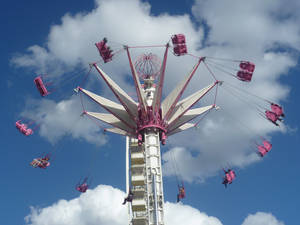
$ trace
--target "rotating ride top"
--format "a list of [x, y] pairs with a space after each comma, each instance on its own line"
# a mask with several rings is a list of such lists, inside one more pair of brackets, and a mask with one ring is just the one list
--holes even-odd
[[[207, 112], [212, 109], [217, 108], [215, 104], [192, 109], [193, 106], [209, 92], [220, 83], [217, 79], [208, 86], [181, 100], [181, 98], [188, 84], [194, 75], [198, 67], [204, 58], [200, 57], [192, 70], [163, 101], [162, 95], [168, 52], [170, 47], [169, 43], [157, 47], [164, 47], [165, 49], [162, 64], [154, 54], [142, 55], [133, 63], [129, 49], [138, 47], [124, 46], [128, 58], [137, 95], [138, 102], [135, 101], [95, 63], [92, 64], [119, 101], [119, 104], [89, 91], [81, 87], [76, 88], [79, 92], [87, 96], [108, 111], [108, 113], [91, 112], [84, 109], [84, 114], [104, 122], [113, 126], [104, 130], [127, 136], [127, 192], [129, 197], [132, 192], [133, 199], [129, 198], [130, 218], [129, 224], [164, 224], [163, 219], [163, 203], [164, 201], [162, 179], [161, 163], [160, 142], [164, 145], [166, 143], [167, 137], [195, 126], [195, 124], [189, 122], [202, 114]], [[174, 54], [178, 56], [187, 54], [187, 48], [182, 35], [174, 35], [172, 38]], [[114, 52], [107, 53], [108, 43], [107, 39], [104, 39], [96, 45], [105, 64], [113, 60]], [[184, 189], [181, 189], [179, 198], [181, 199], [185, 197]]]
[[[171, 36], [171, 42], [164, 45], [148, 46], [124, 46], [120, 51], [115, 51], [109, 46], [106, 38], [95, 44], [104, 63], [112, 62], [117, 53], [125, 50], [127, 55], [137, 96], [137, 103], [95, 63], [89, 64], [94, 67], [120, 103], [109, 100], [79, 86], [75, 90], [78, 94], [83, 94], [105, 109], [108, 113], [91, 112], [83, 109], [83, 114], [112, 126], [104, 129], [106, 131], [126, 136], [126, 190], [128, 195], [123, 204], [129, 202], [129, 223], [133, 225], [164, 225], [164, 200], [162, 178], [160, 143], [166, 144], [167, 137], [196, 126], [199, 122], [191, 122], [201, 115], [205, 115], [213, 109], [219, 109], [216, 105], [217, 89], [224, 82], [217, 79], [211, 68], [212, 67], [224, 73], [234, 77], [244, 82], [251, 82], [255, 66], [252, 62], [241, 60], [231, 60], [208, 57], [199, 57], [188, 53], [185, 36], [181, 34]], [[188, 55], [197, 58], [197, 62], [191, 70], [163, 100], [162, 95], [167, 59], [170, 47], [172, 47], [174, 56]], [[211, 84], [182, 99], [182, 96], [201, 62], [214, 80]], [[277, 126], [284, 116], [283, 110], [281, 106], [265, 99], [272, 109], [262, 108], [258, 109], [262, 116]], [[155, 54], [143, 54], [133, 63], [130, 52], [130, 48], [144, 48], [147, 47], [165, 47], [162, 63]], [[51, 94], [47, 87], [52, 83], [45, 83], [42, 76], [38, 76], [33, 80], [42, 97]], [[214, 103], [203, 107], [193, 107], [205, 96], [215, 88]], [[272, 144], [267, 140], [263, 138], [263, 144], [257, 146], [259, 156], [263, 157], [272, 149]], [[225, 187], [237, 177], [232, 169], [224, 170], [223, 183]], [[16, 126], [24, 135], [29, 136], [34, 132], [27, 125], [17, 121]], [[49, 159], [39, 158], [32, 162], [33, 167], [45, 168], [49, 166]], [[76, 191], [85, 192], [90, 185], [85, 180], [76, 184]], [[186, 197], [186, 193], [183, 182], [178, 186], [179, 192], [177, 196], [177, 202]], [[221, 62], [239, 63], [235, 68], [229, 67]]]

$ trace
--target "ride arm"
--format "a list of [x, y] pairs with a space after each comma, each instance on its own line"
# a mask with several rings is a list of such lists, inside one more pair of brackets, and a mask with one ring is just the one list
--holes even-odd
[[211, 105], [203, 107], [192, 109], [191, 109], [187, 111], [174, 123], [170, 126], [168, 128], [169, 132], [173, 132], [171, 131], [175, 130], [185, 123], [186, 123], [192, 120], [206, 112], [207, 112], [212, 109], [217, 107], [214, 105]]
[[136, 136], [135, 134], [129, 133], [125, 131], [115, 127], [111, 127], [113, 128], [106, 128], [105, 131], [121, 135], [135, 138]]
[[164, 83], [165, 71], [167, 59], [168, 50], [169, 46], [169, 42], [166, 46], [165, 52], [164, 55], [163, 63], [161, 67], [160, 72], [158, 79], [158, 86], [155, 91], [153, 101], [152, 103], [153, 113], [158, 112], [160, 108], [162, 95], [163, 83]]
[[191, 95], [177, 103], [176, 107], [175, 107], [171, 116], [169, 120], [167, 121], [169, 125], [167, 126], [169, 127], [173, 126], [174, 123], [182, 116], [194, 105], [204, 96], [216, 85], [218, 84], [218, 81], [217, 81]]
[[102, 70], [98, 67], [96, 63], [93, 64], [93, 65], [106, 83], [112, 91], [119, 101], [123, 106], [132, 119], [132, 120], [136, 120], [137, 116], [137, 103], [122, 89]]
[[103, 97], [93, 93], [89, 91], [79, 87], [78, 89], [84, 94], [90, 98], [106, 110], [116, 117], [130, 128], [135, 129], [135, 122], [128, 114], [125, 108], [121, 105]]
[[127, 54], [131, 70], [133, 78], [135, 85], [137, 95], [140, 107], [141, 107], [142, 113], [144, 115], [148, 114], [147, 113], [147, 105], [144, 92], [143, 92], [139, 78], [134, 66], [132, 62], [132, 60], [130, 54], [129, 49], [130, 48], [126, 47]]
[[126, 132], [130, 133], [134, 133], [134, 130], [129, 127], [121, 121], [118, 118], [111, 114], [106, 113], [88, 112], [84, 112], [84, 113], [94, 118], [102, 121], [112, 126], [120, 129]]
[[165, 119], [163, 120], [168, 120], [171, 115], [173, 112], [175, 107], [185, 90], [188, 84], [195, 73], [203, 58], [200, 58], [199, 60], [194, 66], [192, 70], [173, 90], [164, 100], [162, 103], [162, 117]]
[[170, 136], [172, 135], [188, 129], [196, 126], [195, 125], [194, 123], [186, 123], [176, 129], [170, 132], [165, 133], [169, 136]]

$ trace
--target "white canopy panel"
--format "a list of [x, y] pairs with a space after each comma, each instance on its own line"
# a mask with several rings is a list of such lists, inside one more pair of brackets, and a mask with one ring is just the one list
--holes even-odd
[[182, 100], [177, 103], [176, 107], [175, 107], [170, 119], [168, 122], [170, 124], [184, 113], [194, 104], [200, 100], [215, 84], [214, 82], [213, 84], [212, 84], [193, 94]]
[[[162, 109], [162, 116], [164, 118], [168, 112], [168, 114], [172, 113], [168, 111], [172, 110], [171, 109], [172, 105], [177, 104], [177, 102], [181, 96], [184, 90], [198, 67], [201, 61], [199, 60], [197, 64], [193, 67], [192, 71], [180, 82], [178, 84], [173, 90], [164, 100], [162, 103], [161, 107]], [[167, 117], [166, 119], [168, 119]]]
[[112, 127], [114, 128], [108, 128], [104, 130], [106, 131], [117, 134], [126, 136], [130, 137], [134, 137], [133, 134], [131, 134], [125, 131], [118, 128]]
[[169, 133], [166, 134], [169, 136], [170, 136], [179, 132], [186, 130], [195, 126], [195, 124], [193, 123], [186, 123], [184, 124], [178, 128], [173, 131]]
[[133, 117], [137, 117], [137, 103], [122, 89], [100, 68], [95, 64], [94, 66], [111, 89], [124, 107], [129, 114], [135, 116]]
[[136, 124], [128, 114], [124, 107], [121, 105], [112, 101], [87, 90], [81, 88], [81, 91], [92, 99], [99, 104], [108, 111], [110, 112], [122, 121], [132, 128], [136, 128]]
[[113, 115], [111, 114], [104, 113], [90, 112], [86, 112], [87, 115], [92, 116], [92, 117], [100, 120], [113, 126], [130, 133], [131, 131], [131, 133], [134, 131], [125, 124]]
[[185, 113], [171, 124], [169, 125], [168, 130], [171, 132], [179, 127], [185, 123], [186, 123], [200, 115], [206, 112], [215, 107], [214, 105], [210, 105], [208, 106], [202, 107], [188, 110], [186, 113]]

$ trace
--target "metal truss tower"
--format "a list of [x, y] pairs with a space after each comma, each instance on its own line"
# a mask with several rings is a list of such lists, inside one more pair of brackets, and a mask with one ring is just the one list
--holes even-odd
[[[110, 100], [79, 87], [78, 90], [90, 98], [104, 108], [108, 113], [91, 112], [85, 111], [84, 113], [99, 120], [111, 125], [106, 131], [115, 133], [126, 136], [126, 184], [127, 194], [130, 190], [133, 194], [133, 199], [128, 209], [129, 217], [129, 224], [134, 225], [164, 225], [164, 205], [163, 182], [161, 159], [160, 144], [165, 144], [167, 137], [190, 128], [196, 124], [189, 122], [198, 116], [216, 107], [214, 104], [198, 108], [192, 108], [199, 100], [217, 85], [220, 81], [216, 81], [204, 88], [181, 100], [182, 95], [191, 79], [204, 58], [200, 58], [191, 71], [171, 92], [162, 102], [162, 95], [169, 44], [166, 44], [162, 63], [159, 69], [156, 83], [154, 74], [150, 70], [142, 76], [132, 61], [129, 48], [125, 46], [138, 98], [138, 102], [136, 102], [122, 89], [95, 63], [93, 65], [119, 101], [119, 103]], [[145, 57], [144, 60], [151, 60], [151, 57]], [[141, 77], [144, 80], [142, 85], [140, 81]]]

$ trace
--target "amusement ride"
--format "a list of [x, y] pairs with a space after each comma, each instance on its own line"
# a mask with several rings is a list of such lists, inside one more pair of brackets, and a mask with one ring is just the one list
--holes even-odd
[[[255, 67], [254, 63], [242, 60], [233, 60], [193, 55], [188, 53], [185, 35], [177, 34], [171, 37], [170, 41], [163, 45], [135, 46], [123, 45], [121, 49], [116, 51], [108, 45], [107, 37], [95, 44], [98, 50], [103, 63], [112, 63], [115, 56], [125, 51], [127, 56], [137, 97], [137, 102], [125, 91], [95, 62], [90, 64], [91, 69], [95, 68], [99, 75], [112, 92], [118, 101], [116, 102], [92, 92], [80, 86], [74, 89], [79, 96], [84, 95], [104, 109], [107, 113], [88, 111], [83, 107], [83, 115], [103, 122], [109, 126], [104, 131], [126, 136], [126, 195], [123, 204], [128, 203], [129, 225], [164, 225], [164, 201], [163, 180], [161, 156], [161, 146], [166, 144], [168, 137], [197, 126], [195, 119], [219, 108], [216, 104], [217, 92], [218, 88], [225, 85], [223, 81], [218, 79], [214, 71], [231, 76], [243, 82], [251, 82]], [[168, 54], [170, 50], [177, 57], [186, 55], [198, 59], [191, 71], [163, 99], [163, 91]], [[283, 108], [279, 105], [248, 92], [242, 93], [260, 99], [264, 104], [255, 104], [259, 115], [277, 126], [284, 116]], [[183, 98], [183, 94], [201, 64], [214, 79], [210, 84]], [[131, 55], [131, 48], [147, 48], [156, 47], [164, 48], [164, 53], [161, 61], [157, 55], [150, 53], [141, 55], [134, 61]], [[34, 78], [34, 83], [41, 96], [45, 97], [52, 93], [48, 89], [49, 83], [45, 83], [42, 74]], [[269, 140], [262, 138], [261, 143], [256, 143], [258, 157], [264, 157], [273, 148]], [[30, 164], [32, 167], [45, 169], [50, 166], [50, 153], [33, 160]], [[226, 187], [234, 181], [236, 177], [235, 171], [230, 167], [224, 170], [223, 183]], [[31, 123], [26, 123], [18, 120], [15, 127], [26, 136], [32, 135], [34, 129], [29, 127]], [[211, 104], [200, 107], [195, 107], [202, 98], [212, 92], [216, 90], [214, 100]], [[76, 190], [83, 193], [87, 191], [90, 185], [87, 176], [75, 186]], [[177, 203], [186, 197], [184, 185], [182, 180], [178, 185]], [[236, 88], [234, 93], [241, 92], [241, 88]], [[235, 89], [231, 84], [226, 86]]]

